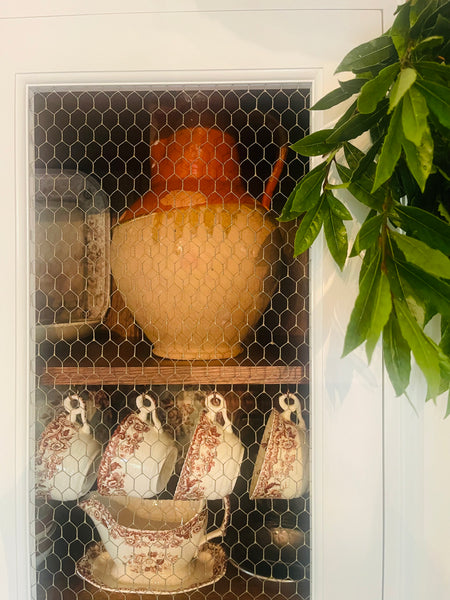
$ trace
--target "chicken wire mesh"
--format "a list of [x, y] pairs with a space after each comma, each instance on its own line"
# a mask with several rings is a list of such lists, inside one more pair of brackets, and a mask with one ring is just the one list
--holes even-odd
[[[33, 459], [33, 566], [36, 577], [32, 597], [45, 599], [102, 598], [114, 594], [183, 593], [194, 596], [309, 598], [310, 538], [309, 478], [308, 309], [308, 258], [293, 258], [294, 227], [276, 221], [284, 202], [308, 166], [287, 146], [307, 133], [309, 90], [280, 85], [260, 87], [87, 90], [33, 90], [31, 97], [33, 160], [32, 255], [31, 263], [35, 388], [32, 401], [35, 419], [31, 434], [35, 452]], [[223, 498], [229, 498], [231, 515], [223, 535], [204, 543], [203, 531], [218, 528], [224, 519]], [[142, 522], [135, 517], [156, 499], [176, 508], [174, 516], [161, 507]], [[186, 532], [186, 525], [202, 514], [204, 497], [208, 508], [201, 535]], [[128, 545], [129, 534], [140, 530], [138, 543]], [[176, 541], [168, 541], [168, 532], [178, 528]], [[279, 401], [287, 396], [288, 408]]]

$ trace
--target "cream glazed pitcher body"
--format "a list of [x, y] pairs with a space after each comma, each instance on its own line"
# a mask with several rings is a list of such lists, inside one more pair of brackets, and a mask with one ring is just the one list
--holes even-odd
[[138, 324], [152, 343], [154, 355], [176, 359], [206, 359], [231, 357], [240, 353], [247, 335], [265, 310], [277, 285], [276, 269], [280, 245], [278, 224], [268, 210], [271, 197], [284, 163], [285, 147], [281, 151], [260, 203], [248, 193], [239, 174], [239, 158], [234, 137], [216, 127], [183, 127], [168, 137], [155, 141], [151, 147], [152, 178], [150, 191], [128, 209], [113, 229], [111, 252], [112, 272], [119, 290]]

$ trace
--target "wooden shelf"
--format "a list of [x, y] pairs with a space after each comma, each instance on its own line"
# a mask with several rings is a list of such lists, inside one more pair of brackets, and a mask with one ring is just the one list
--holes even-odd
[[294, 384], [307, 383], [308, 379], [302, 366], [291, 367], [275, 366], [194, 366], [173, 364], [172, 366], [134, 367], [115, 368], [111, 367], [50, 367], [40, 378], [40, 383], [45, 386], [108, 385], [139, 385], [152, 384], [156, 385], [173, 384], [207, 384], [212, 382], [222, 384]]
[[210, 383], [225, 384], [308, 384], [308, 359], [307, 354], [301, 361], [295, 348], [287, 345], [282, 351], [275, 345], [262, 346], [254, 344], [246, 351], [237, 357], [224, 360], [198, 361], [176, 361], [152, 356], [151, 345], [144, 340], [135, 343], [127, 340], [100, 339], [102, 337], [85, 342], [78, 340], [72, 343], [62, 342], [56, 344], [44, 343], [37, 354], [36, 372], [42, 386], [66, 386], [129, 385], [206, 384]]

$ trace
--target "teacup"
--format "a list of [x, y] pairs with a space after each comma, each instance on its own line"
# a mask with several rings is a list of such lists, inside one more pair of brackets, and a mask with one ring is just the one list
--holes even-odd
[[[309, 486], [309, 452], [308, 437], [305, 423], [302, 416], [300, 402], [297, 396], [290, 394], [282, 394], [278, 400], [283, 412], [273, 409], [267, 423], [257, 457], [250, 487], [250, 499], [266, 498], [275, 499], [290, 499], [299, 497], [305, 494]], [[297, 418], [297, 424], [290, 419], [294, 412]], [[288, 403], [289, 398], [294, 402]]]
[[189, 576], [193, 562], [205, 542], [224, 535], [230, 514], [229, 499], [225, 498], [225, 512], [221, 526], [207, 534], [207, 522], [208, 518], [205, 501], [153, 500], [121, 496], [102, 496], [96, 492], [92, 492], [87, 499], [78, 504], [92, 519], [103, 543], [112, 560], [111, 575], [121, 584], [128, 584], [152, 587], [179, 586], [185, 578]]
[[66, 411], [56, 417], [45, 429], [40, 438], [37, 454], [38, 493], [58, 501], [69, 501], [76, 500], [87, 493], [95, 482], [98, 464], [100, 459], [101, 445], [91, 434], [91, 429], [87, 421], [85, 404], [82, 398], [75, 393], [64, 398], [63, 405]]
[[[214, 392], [205, 398], [206, 411], [201, 414], [198, 424], [194, 432], [183, 466], [177, 486], [174, 497], [181, 500], [193, 500], [205, 498], [210, 500], [222, 498], [231, 494], [238, 477], [243, 456], [244, 449], [238, 437], [233, 433], [232, 426], [227, 414], [225, 399], [221, 394]], [[223, 425], [217, 421], [220, 415]]]
[[145, 498], [151, 497], [161, 492], [165, 487], [173, 472], [178, 454], [176, 444], [172, 437], [164, 431], [156, 413], [156, 406], [154, 400], [148, 395], [141, 394], [136, 401], [139, 412], [129, 415], [125, 420], [121, 422], [112, 436], [101, 461], [97, 480], [99, 493], [106, 496], [113, 494], [135, 496]]

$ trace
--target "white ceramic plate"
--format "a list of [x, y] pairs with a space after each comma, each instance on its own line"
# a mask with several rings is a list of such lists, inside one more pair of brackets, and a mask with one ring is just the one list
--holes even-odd
[[181, 586], [167, 586], [163, 587], [155, 586], [150, 587], [132, 586], [128, 583], [123, 584], [111, 575], [112, 560], [102, 543], [95, 544], [89, 547], [85, 555], [77, 564], [77, 572], [80, 577], [96, 587], [108, 591], [120, 591], [124, 593], [157, 594], [173, 594], [186, 592], [210, 585], [217, 581], [225, 574], [227, 563], [225, 552], [220, 545], [214, 544], [208, 542], [201, 547], [199, 558], [195, 559], [192, 572], [185, 578]]

